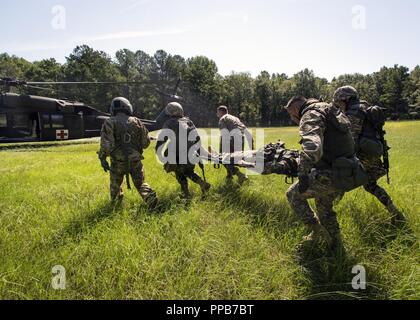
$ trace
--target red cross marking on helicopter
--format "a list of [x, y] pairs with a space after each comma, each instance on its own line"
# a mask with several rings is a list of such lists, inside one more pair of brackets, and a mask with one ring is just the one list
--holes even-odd
[[69, 138], [69, 135], [68, 130], [57, 130], [56, 133], [56, 139], [59, 140], [65, 140]]

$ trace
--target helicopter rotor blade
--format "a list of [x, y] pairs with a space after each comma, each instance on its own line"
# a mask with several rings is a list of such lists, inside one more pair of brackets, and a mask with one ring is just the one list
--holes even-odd
[[45, 85], [51, 86], [60, 85], [148, 85], [152, 87], [156, 92], [170, 99], [174, 99], [180, 101], [185, 101], [183, 97], [177, 96], [176, 93], [178, 89], [182, 79], [178, 79], [175, 89], [175, 91], [172, 95], [161, 91], [157, 87], [156, 83], [152, 81], [73, 81], [44, 81], [46, 82], [38, 81], [25, 81], [8, 78], [0, 78], [0, 84], [14, 86], [23, 86], [29, 88], [41, 90], [45, 90], [53, 92], [56, 91], [52, 88], [39, 87]]
[[57, 91], [51, 88], [48, 88], [35, 86], [29, 85], [24, 85], [24, 87], [32, 89], [42, 90], [54, 92]]
[[27, 84], [32, 85], [74, 85], [93, 84], [91, 85], [106, 84], [113, 85], [113, 84], [117, 85], [138, 84], [142, 84], [146, 85], [148, 84], [153, 85], [153, 83], [151, 82], [134, 82], [136, 81], [130, 82], [131, 81], [127, 82], [128, 81], [122, 82], [102, 81], [75, 81], [73, 82], [27, 82]]
[[[82, 82], [26, 82], [27, 85], [91, 85], [89, 84], [96, 85], [102, 84], [109, 85], [149, 85], [153, 87], [156, 92], [168, 98], [177, 100], [182, 101], [184, 100], [183, 97], [178, 96], [175, 94], [172, 95], [167, 93], [163, 92], [157, 88], [156, 89], [156, 84], [153, 82], [149, 82], [145, 81], [143, 82], [134, 82], [136, 81], [130, 82], [97, 82], [86, 81]], [[176, 91], [177, 91], [180, 83], [180, 80], [179, 80], [176, 87]]]

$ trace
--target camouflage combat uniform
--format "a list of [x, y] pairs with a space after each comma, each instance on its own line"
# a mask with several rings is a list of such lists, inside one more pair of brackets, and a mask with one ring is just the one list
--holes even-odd
[[[243, 152], [245, 147], [245, 133], [247, 128], [240, 119], [230, 114], [226, 114], [220, 119], [219, 124], [219, 128], [222, 133], [221, 137], [220, 150], [221, 153], [230, 153]], [[230, 164], [224, 164], [227, 171], [227, 178], [230, 182], [236, 174], [238, 177], [240, 183], [247, 180], [247, 176], [241, 172], [239, 168], [234, 165]]]
[[[291, 186], [287, 193], [287, 197], [295, 213], [301, 218], [303, 222], [314, 230], [316, 226], [323, 226], [321, 232], [328, 231], [333, 246], [338, 246], [341, 242], [339, 225], [336, 213], [333, 208], [335, 200], [340, 198], [344, 192], [337, 187], [334, 181], [331, 163], [336, 159], [341, 157], [352, 158], [355, 153], [354, 144], [350, 130], [350, 124], [346, 116], [338, 109], [327, 103], [321, 103], [316, 100], [309, 100], [301, 107], [301, 115], [300, 130], [302, 150], [300, 154], [298, 172], [299, 170], [300, 181]], [[307, 199], [315, 199], [317, 214], [310, 207]], [[307, 190], [301, 190], [302, 177], [306, 178]]]
[[157, 200], [156, 194], [152, 189], [145, 181], [144, 170], [142, 162], [143, 158], [143, 150], [150, 146], [150, 141], [148, 131], [140, 120], [119, 112], [116, 116], [112, 117], [105, 122], [102, 129], [99, 156], [101, 158], [111, 157], [110, 189], [112, 201], [123, 199], [123, 191], [122, 184], [126, 175], [130, 175], [134, 184], [144, 201], [151, 205], [155, 205]]
[[[192, 121], [186, 117], [171, 117], [164, 125], [156, 146], [156, 152], [160, 152], [160, 148], [169, 140], [169, 144], [173, 144], [174, 148], [168, 145], [164, 154], [168, 155], [169, 150], [176, 152], [175, 163], [164, 163], [165, 172], [169, 173], [174, 172], [177, 180], [180, 185], [184, 197], [187, 198], [191, 197], [189, 190], [188, 179], [199, 185], [204, 195], [210, 188], [210, 184], [203, 180], [199, 175], [195, 173], [195, 165], [200, 161], [196, 157], [197, 162], [192, 161], [188, 157], [186, 153], [190, 152], [191, 143], [199, 145], [200, 141], [196, 128]], [[193, 131], [197, 138], [195, 141], [186, 143], [187, 149], [180, 152], [180, 147], [182, 137], [187, 137]], [[177, 141], [172, 141], [169, 137], [165, 136], [165, 130], [169, 130], [174, 133], [173, 136]], [[180, 156], [184, 156], [185, 161], [180, 161]]]
[[[377, 134], [372, 127], [369, 128], [369, 124], [367, 121], [365, 112], [369, 106], [365, 101], [356, 101], [347, 107], [346, 114], [352, 125], [352, 134], [356, 145], [356, 149], [358, 157], [362, 163], [369, 177], [369, 183], [364, 186], [365, 190], [375, 196], [388, 210], [392, 214], [394, 218], [399, 218], [404, 219], [401, 213], [395, 206], [391, 198], [385, 190], [378, 185], [378, 180], [387, 175], [387, 172], [380, 157], [372, 157], [359, 150], [359, 141], [364, 132], [365, 133], [371, 131], [369, 135], [373, 135]], [[376, 136], [376, 140], [380, 139]]]

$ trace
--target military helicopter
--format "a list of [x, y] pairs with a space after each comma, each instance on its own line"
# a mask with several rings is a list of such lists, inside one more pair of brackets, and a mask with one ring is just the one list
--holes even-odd
[[[116, 82], [29, 82], [7, 78], [0, 78], [0, 89], [2, 86], [5, 92], [0, 92], [0, 143], [12, 143], [27, 142], [73, 140], [95, 137], [99, 138], [103, 122], [112, 115], [80, 102], [40, 96], [18, 94], [9, 92], [11, 87], [20, 87], [44, 90], [53, 90], [42, 86], [67, 85], [78, 85], [131, 84], [139, 84], [139, 82], [126, 82], [122, 83]], [[167, 118], [163, 110], [156, 120], [141, 119], [150, 132], [160, 130]], [[179, 102], [184, 100], [175, 94], [179, 86], [179, 80], [173, 95], [163, 93], [153, 86], [151, 86], [169, 102]]]

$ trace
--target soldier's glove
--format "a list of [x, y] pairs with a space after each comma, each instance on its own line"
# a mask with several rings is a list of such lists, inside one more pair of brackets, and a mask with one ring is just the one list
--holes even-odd
[[107, 160], [105, 159], [107, 158], [101, 158], [100, 160], [102, 168], [103, 168], [106, 173], [110, 171], [110, 169], [111, 169], [109, 164]]
[[299, 183], [298, 188], [300, 193], [303, 194], [309, 189], [310, 185], [310, 180], [308, 175], [306, 174], [300, 174], [299, 177]]

